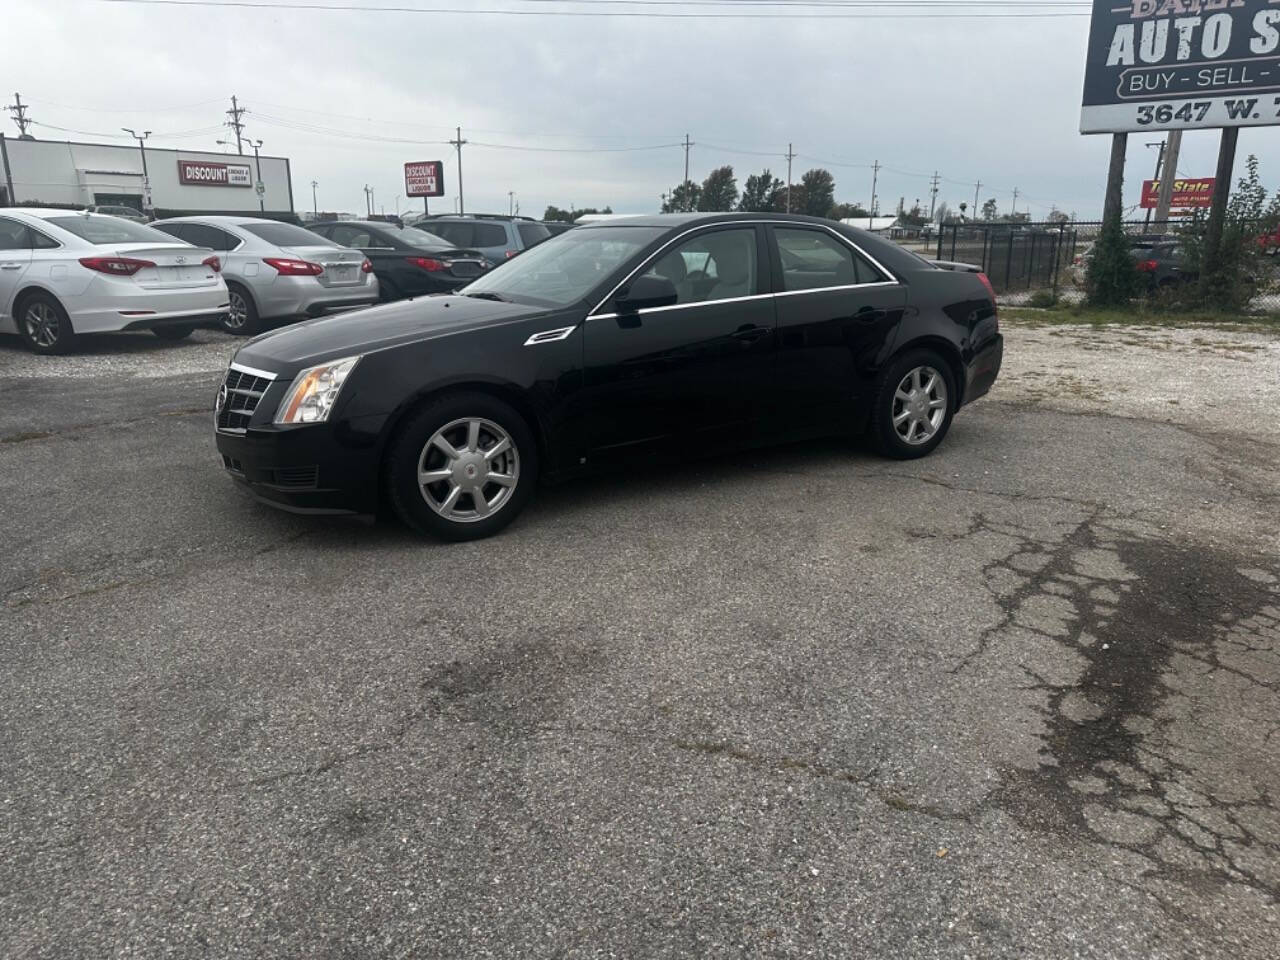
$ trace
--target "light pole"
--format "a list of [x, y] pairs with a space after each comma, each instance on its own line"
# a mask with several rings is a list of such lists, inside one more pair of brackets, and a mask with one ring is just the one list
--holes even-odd
[[509, 199], [509, 215], [514, 216], [514, 191], [508, 191]]
[[318, 186], [318, 182], [314, 180], [310, 182], [313, 190], [313, 216], [318, 220], [318, 204], [316, 191]]
[[143, 212], [148, 213], [152, 210], [151, 192], [146, 160], [144, 143], [151, 133], [148, 129], [140, 135], [130, 128], [120, 128], [138, 141], [141, 157], [143, 180]]
[[255, 160], [255, 191], [259, 194], [260, 211], [265, 212], [265, 188], [262, 182], [259, 151], [263, 143], [261, 139], [254, 141], [250, 141], [250, 145], [253, 147]]

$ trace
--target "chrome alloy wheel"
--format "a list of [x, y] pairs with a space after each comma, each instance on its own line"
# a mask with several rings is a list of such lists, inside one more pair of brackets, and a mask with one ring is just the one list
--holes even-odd
[[948, 399], [946, 381], [938, 371], [929, 366], [920, 366], [909, 371], [899, 383], [893, 397], [892, 424], [899, 438], [909, 445], [919, 445], [928, 442], [942, 426], [946, 416]]
[[38, 301], [29, 305], [24, 314], [24, 322], [28, 335], [34, 343], [42, 347], [51, 348], [56, 344], [59, 334], [60, 322], [55, 310], [49, 303]]
[[509, 434], [495, 422], [479, 418], [465, 418], [452, 421], [435, 432], [423, 449], [418, 461], [418, 485], [424, 499], [433, 511], [445, 519], [454, 522], [473, 522], [485, 519], [499, 510], [509, 501], [519, 479], [519, 454]]
[[247, 319], [247, 305], [243, 295], [234, 289], [230, 289], [228, 300], [228, 312], [226, 322], [227, 328], [237, 330], [243, 327]]

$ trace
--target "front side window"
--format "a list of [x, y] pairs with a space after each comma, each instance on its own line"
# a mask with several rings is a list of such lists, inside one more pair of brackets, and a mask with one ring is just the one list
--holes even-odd
[[677, 290], [677, 304], [699, 303], [753, 295], [759, 292], [756, 233], [754, 228], [740, 228], [701, 234], [664, 252], [648, 269], [646, 273], [670, 279]]
[[860, 256], [846, 244], [824, 231], [809, 229], [777, 228], [774, 232], [782, 266], [784, 291], [816, 289], [885, 281], [885, 277], [864, 258]]
[[172, 243], [175, 238], [156, 229], [132, 221], [106, 216], [61, 216], [45, 218], [47, 222], [95, 245], [104, 245], [120, 243]]
[[667, 227], [620, 227], [579, 228], [548, 240], [517, 257], [507, 260], [463, 289], [463, 295], [478, 295], [550, 307], [568, 306], [585, 298], [623, 267], [644, 248], [658, 239]]

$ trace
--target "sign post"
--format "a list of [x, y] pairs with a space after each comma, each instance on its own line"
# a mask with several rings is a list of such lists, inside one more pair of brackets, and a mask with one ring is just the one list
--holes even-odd
[[424, 201], [424, 215], [429, 213], [429, 197], [444, 197], [443, 163], [439, 161], [408, 162], [404, 165], [406, 197], [422, 197]]

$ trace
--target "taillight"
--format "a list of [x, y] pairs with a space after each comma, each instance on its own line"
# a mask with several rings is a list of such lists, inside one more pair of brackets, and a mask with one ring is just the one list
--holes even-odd
[[366, 259], [361, 263], [361, 271], [366, 274], [373, 272], [373, 266], [370, 260]]
[[514, 250], [507, 250], [505, 253], [505, 258], [509, 259], [515, 257], [520, 251]]
[[324, 271], [324, 267], [319, 264], [301, 260], [285, 258], [269, 258], [263, 258], [265, 263], [271, 266], [282, 276], [320, 276]]
[[996, 298], [996, 294], [992, 285], [987, 275], [983, 272], [978, 272], [977, 277], [985, 288], [992, 301], [995, 302]]
[[80, 264], [89, 269], [106, 274], [120, 276], [131, 276], [143, 268], [156, 267], [155, 263], [150, 261], [123, 257], [86, 257], [78, 259]]
[[207, 266], [215, 272], [220, 272], [221, 266], [220, 259], [216, 256], [210, 256], [202, 261], [202, 265]]
[[423, 257], [407, 257], [406, 261], [410, 264], [429, 272], [437, 272], [447, 270], [449, 266], [444, 262], [438, 259]]
[[1136, 265], [1137, 269], [1142, 272], [1155, 272], [1158, 267], [1157, 261], [1148, 259], [1146, 260], [1138, 261]]

